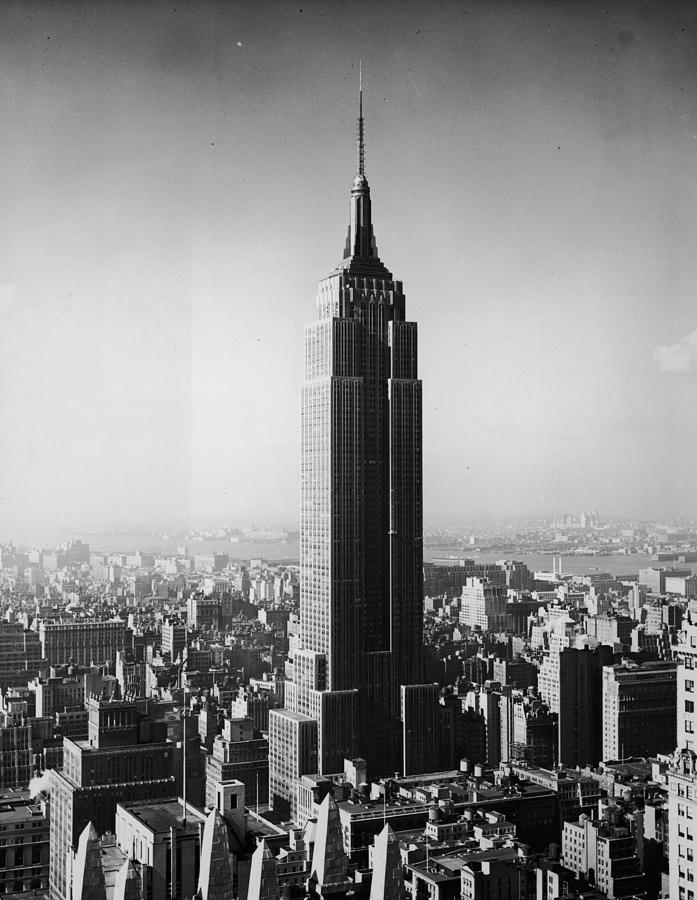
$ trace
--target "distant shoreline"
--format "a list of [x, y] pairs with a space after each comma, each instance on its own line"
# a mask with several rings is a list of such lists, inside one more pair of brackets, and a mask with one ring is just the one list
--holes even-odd
[[[640, 569], [662, 565], [668, 568], [687, 568], [697, 573], [697, 562], [685, 563], [658, 562], [648, 554], [564, 554], [563, 550], [547, 553], [516, 550], [478, 551], [474, 548], [461, 548], [443, 544], [424, 547], [424, 562], [431, 562], [436, 558], [441, 562], [451, 557], [454, 565], [458, 559], [469, 558], [482, 563], [493, 563], [502, 559], [516, 559], [526, 564], [531, 571], [552, 571], [554, 558], [562, 560], [562, 571], [567, 574], [579, 575], [606, 572], [620, 577], [638, 574]], [[158, 538], [152, 535], [114, 533], [89, 536], [90, 550], [95, 553], [132, 553], [139, 551], [175, 556], [181, 546], [186, 545], [188, 555], [215, 553], [226, 553], [231, 561], [244, 563], [254, 558], [261, 558], [276, 564], [295, 565], [299, 563], [300, 548], [298, 542], [240, 540], [235, 542], [221, 539], [187, 540], [180, 538]]]

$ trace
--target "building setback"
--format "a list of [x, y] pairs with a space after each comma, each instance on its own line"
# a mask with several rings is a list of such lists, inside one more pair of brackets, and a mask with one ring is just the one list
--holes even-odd
[[223, 726], [223, 732], [214, 739], [212, 753], [206, 757], [206, 806], [211, 807], [215, 806], [216, 785], [236, 779], [244, 784], [250, 805], [266, 804], [268, 800], [268, 740], [256, 733], [251, 719], [226, 719]]

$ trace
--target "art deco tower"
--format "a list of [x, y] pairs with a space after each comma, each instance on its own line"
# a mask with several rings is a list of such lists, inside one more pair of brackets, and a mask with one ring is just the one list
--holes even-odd
[[[356, 174], [351, 188], [349, 229], [342, 261], [319, 285], [315, 321], [307, 327], [305, 341], [305, 382], [302, 389], [300, 635], [289, 666], [292, 680], [286, 691], [288, 707], [295, 715], [283, 725], [276, 716], [269, 729], [287, 733], [309, 727], [306, 718], [317, 722], [317, 773], [341, 772], [344, 757], [365, 756], [373, 775], [401, 769], [400, 685], [413, 685], [421, 680], [423, 584], [422, 555], [422, 441], [421, 384], [417, 376], [417, 326], [406, 320], [403, 288], [380, 260], [373, 231], [370, 190], [365, 173], [362, 91], [359, 106]], [[271, 733], [271, 794], [274, 790], [274, 740]]]

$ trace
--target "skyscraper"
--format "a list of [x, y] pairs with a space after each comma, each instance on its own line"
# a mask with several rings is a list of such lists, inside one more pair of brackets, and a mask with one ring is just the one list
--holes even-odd
[[[300, 647], [291, 655], [291, 681], [285, 692], [290, 712], [317, 722], [317, 768], [321, 774], [342, 771], [344, 758], [364, 756], [373, 775], [401, 769], [400, 687], [421, 681], [423, 580], [422, 557], [422, 468], [421, 383], [417, 376], [417, 323], [407, 321], [403, 288], [379, 259], [372, 223], [370, 190], [365, 173], [364, 134], [361, 91], [358, 117], [357, 164], [350, 197], [350, 222], [342, 262], [319, 284], [315, 321], [307, 327], [305, 342], [305, 381], [302, 391], [301, 444], [301, 538]], [[271, 783], [276, 762], [295, 754], [270, 746]], [[271, 732], [292, 735], [299, 729], [272, 727]], [[269, 718], [283, 717], [286, 711], [272, 711]]]
[[604, 645], [599, 645], [593, 649], [589, 646], [564, 648], [560, 655], [559, 684], [559, 711], [558, 726], [560, 763], [570, 767], [591, 765], [596, 766], [602, 757], [602, 713], [603, 666], [611, 665], [613, 660], [612, 648]]

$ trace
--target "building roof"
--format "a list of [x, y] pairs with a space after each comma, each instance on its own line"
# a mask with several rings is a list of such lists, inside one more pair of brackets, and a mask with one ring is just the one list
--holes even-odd
[[517, 844], [482, 850], [464, 850], [444, 856], [432, 857], [427, 868], [425, 862], [409, 865], [410, 869], [418, 874], [419, 878], [435, 883], [439, 881], [448, 881], [458, 877], [463, 867], [484, 861], [513, 861], [521, 857], [520, 845], [516, 842]]
[[0, 793], [0, 824], [4, 827], [17, 823], [17, 824], [46, 819], [41, 803], [38, 798], [32, 799], [29, 790], [5, 790]]
[[[119, 807], [145, 825], [153, 834], [168, 833], [171, 827], [182, 829], [183, 805], [181, 798], [167, 798], [163, 800], [134, 801], [119, 803]], [[186, 830], [198, 833], [198, 823], [206, 821], [206, 816], [194, 807], [187, 803], [187, 821]]]

